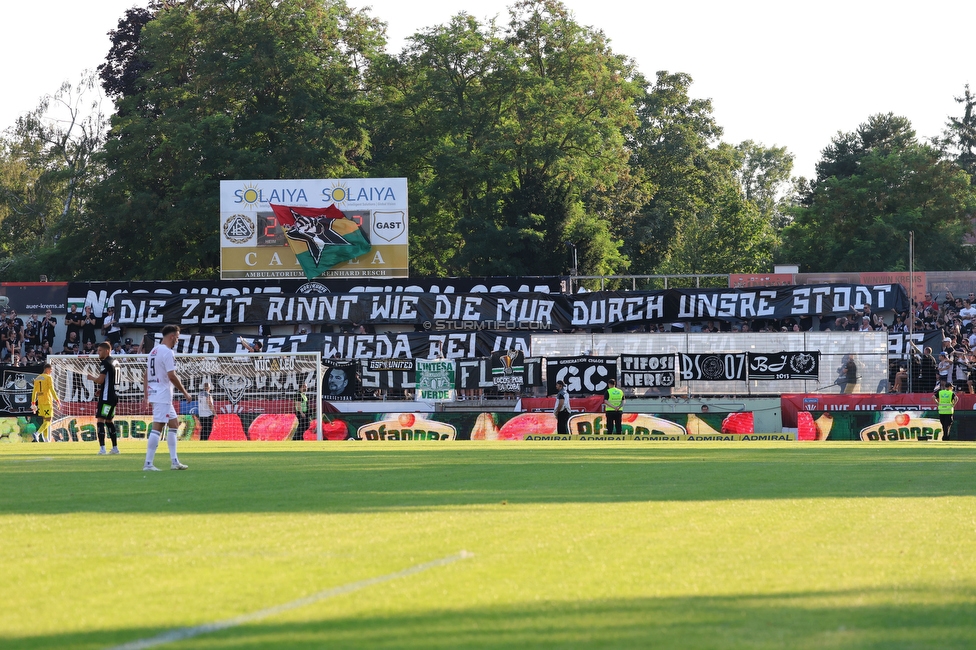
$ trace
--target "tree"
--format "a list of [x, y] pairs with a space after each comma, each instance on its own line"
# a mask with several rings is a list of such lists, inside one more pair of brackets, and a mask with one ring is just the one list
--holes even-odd
[[112, 44], [105, 62], [97, 68], [105, 94], [115, 100], [134, 95], [138, 92], [136, 84], [140, 77], [150, 68], [151, 64], [140, 52], [140, 39], [143, 27], [152, 20], [162, 7], [161, 0], [152, 0], [146, 8], [134, 7], [128, 9], [118, 23], [117, 29], [109, 32]]
[[107, 122], [94, 74], [86, 72], [76, 86], [65, 82], [57, 92], [42, 98], [37, 108], [17, 119], [0, 146], [0, 258], [6, 280], [35, 280], [41, 273], [56, 276], [62, 239], [83, 225], [86, 199], [101, 173], [95, 155], [103, 144]]
[[[633, 175], [642, 180], [644, 190], [649, 197], [640, 209], [622, 219], [620, 231], [624, 238], [624, 251], [633, 262], [632, 270], [640, 274], [663, 273], [721, 273], [761, 270], [770, 262], [773, 241], [768, 217], [742, 193], [747, 188], [759, 200], [776, 191], [788, 154], [776, 150], [763, 162], [763, 149], [752, 143], [744, 143], [742, 150], [736, 150], [720, 142], [722, 131], [714, 119], [710, 101], [691, 98], [689, 92], [692, 80], [688, 74], [659, 71], [653, 86], [646, 86], [638, 108], [639, 125], [629, 136]], [[742, 173], [744, 161], [752, 165], [748, 180]], [[749, 188], [740, 187], [740, 182], [750, 184]]]
[[976, 184], [976, 95], [972, 94], [966, 83], [963, 96], [954, 98], [956, 102], [962, 104], [963, 114], [959, 117], [950, 117], [942, 138], [936, 139], [935, 144], [943, 149], [949, 155], [953, 156], [958, 164], [969, 174], [972, 181]]
[[619, 271], [626, 268], [626, 259], [613, 250], [612, 228], [597, 196], [616, 193], [629, 173], [622, 129], [634, 123], [632, 64], [610, 50], [602, 33], [578, 25], [563, 4], [552, 0], [524, 0], [511, 7], [509, 24], [504, 30], [493, 22], [485, 25], [462, 13], [446, 25], [432, 28], [414, 36], [405, 52], [383, 69], [387, 114], [377, 138], [376, 167], [385, 170], [409, 170], [422, 203], [411, 208], [415, 221], [435, 226], [411, 231], [420, 248], [441, 256], [443, 263], [425, 256], [419, 264], [425, 271], [473, 274], [554, 274], [567, 269], [566, 241], [581, 232], [601, 235], [585, 258], [588, 267]]
[[[728, 173], [712, 179], [714, 193], [694, 214], [686, 216], [677, 223], [675, 234], [658, 270], [666, 274], [710, 274], [762, 272], [770, 267], [772, 259], [773, 233], [768, 216], [761, 214], [757, 205], [745, 197], [735, 173]], [[710, 152], [714, 158], [726, 157], [725, 168], [732, 172], [736, 170], [739, 150], [724, 144]]]
[[[80, 277], [128, 277], [163, 278], [214, 277], [218, 268], [218, 180], [228, 179], [360, 176], [369, 152], [364, 74], [383, 42], [381, 24], [364, 13], [351, 10], [340, 0], [199, 0], [191, 2], [163, 4], [143, 26], [128, 12], [117, 31], [117, 61], [102, 70], [118, 100], [103, 158], [108, 174], [93, 197], [93, 211], [99, 219], [87, 242], [79, 242], [68, 260]], [[96, 249], [106, 258], [97, 268], [86, 262]]]
[[791, 175], [794, 158], [785, 147], [766, 147], [751, 140], [746, 140], [735, 147], [737, 167], [735, 174], [741, 187], [744, 198], [755, 206], [761, 218], [777, 232], [787, 225], [789, 219], [786, 209], [787, 186], [791, 183]]
[[818, 175], [802, 205], [796, 208], [794, 222], [784, 230], [784, 258], [799, 264], [807, 271], [900, 271], [908, 269], [907, 240], [909, 230], [918, 233], [915, 246], [916, 268], [927, 270], [949, 270], [972, 269], [976, 261], [972, 248], [963, 245], [964, 236], [971, 230], [970, 216], [976, 206], [976, 197], [967, 174], [933, 147], [918, 142], [908, 119], [887, 114], [873, 116], [852, 133], [839, 133], [825, 150], [821, 162], [817, 164]]

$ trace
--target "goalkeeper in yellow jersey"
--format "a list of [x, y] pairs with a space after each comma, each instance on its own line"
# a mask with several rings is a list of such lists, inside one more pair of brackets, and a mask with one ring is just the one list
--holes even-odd
[[36, 441], [45, 442], [44, 434], [48, 433], [48, 442], [51, 437], [49, 432], [53, 411], [53, 407], [56, 403], [60, 408], [60, 400], [54, 387], [51, 364], [47, 363], [43, 367], [43, 372], [34, 379], [31, 403], [32, 411], [42, 419], [42, 423], [36, 434]]

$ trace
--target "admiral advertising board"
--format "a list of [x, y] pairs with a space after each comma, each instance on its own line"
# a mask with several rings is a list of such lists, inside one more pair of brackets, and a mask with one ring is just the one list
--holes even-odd
[[[330, 252], [350, 243], [349, 230], [358, 230], [365, 238], [367, 251], [321, 271], [319, 278], [386, 278], [409, 277], [407, 180], [403, 178], [365, 178], [358, 179], [247, 180], [220, 181], [220, 229], [221, 279], [305, 278], [309, 273], [299, 259], [300, 255], [326, 259]], [[319, 219], [303, 218], [306, 212], [328, 209], [338, 209], [341, 216], [355, 224], [346, 229], [331, 229], [320, 224]], [[297, 224], [284, 224], [280, 215], [294, 208], [301, 212]], [[299, 240], [302, 253], [296, 254], [296, 244]], [[361, 240], [355, 250], [360, 251], [363, 247]]]

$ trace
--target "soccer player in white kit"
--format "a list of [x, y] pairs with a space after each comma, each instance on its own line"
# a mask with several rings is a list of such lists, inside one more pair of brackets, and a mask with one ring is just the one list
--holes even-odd
[[162, 330], [162, 339], [160, 344], [156, 345], [148, 357], [144, 385], [144, 396], [153, 407], [153, 419], [152, 428], [148, 440], [144, 471], [160, 471], [154, 464], [154, 457], [161, 438], [164, 425], [169, 425], [167, 440], [172, 470], [186, 470], [187, 466], [179, 462], [177, 454], [177, 441], [178, 423], [177, 414], [173, 404], [173, 390], [176, 386], [189, 402], [191, 396], [184, 387], [175, 370], [175, 356], [173, 351], [181, 329], [175, 325], [165, 325]]

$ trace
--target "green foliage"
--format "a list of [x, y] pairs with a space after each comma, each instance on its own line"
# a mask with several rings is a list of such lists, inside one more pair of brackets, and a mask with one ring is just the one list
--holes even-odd
[[0, 264], [4, 280], [36, 281], [42, 273], [56, 277], [65, 239], [75, 230], [91, 228], [86, 223], [87, 199], [102, 174], [95, 156], [103, 143], [107, 120], [101, 109], [101, 98], [92, 74], [86, 73], [76, 86], [65, 82], [56, 93], [42, 98], [37, 108], [21, 117], [0, 142]]
[[[149, 63], [134, 85], [135, 92], [121, 96], [103, 156], [108, 175], [94, 196], [94, 207], [104, 226], [70, 263], [85, 277], [185, 278], [215, 276], [219, 265], [215, 219], [218, 212], [218, 180], [227, 179], [359, 176], [370, 146], [365, 125], [366, 104], [363, 79], [368, 63], [382, 45], [381, 25], [363, 13], [352, 11], [341, 0], [242, 0], [231, 3], [203, 0], [191, 3], [165, 5], [139, 32], [139, 59]], [[84, 262], [92, 249], [107, 253], [97, 268]]]
[[640, 124], [631, 135], [632, 164], [651, 198], [637, 211], [621, 220], [620, 232], [624, 235], [624, 250], [633, 262], [633, 273], [722, 273], [766, 270], [771, 262], [773, 211], [769, 206], [783, 178], [789, 176], [791, 160], [785, 150], [769, 149], [748, 141], [735, 150], [719, 141], [722, 131], [713, 119], [710, 101], [690, 98], [691, 77], [685, 74], [660, 71], [653, 86], [646, 88], [638, 109]]
[[786, 212], [788, 187], [790, 183], [794, 158], [785, 147], [767, 147], [748, 139], [735, 147], [736, 159], [738, 168], [735, 174], [740, 183], [744, 198], [755, 206], [763, 220], [777, 233], [788, 224], [789, 218]]
[[[385, 101], [375, 138], [374, 169], [410, 175], [412, 197], [422, 197], [411, 208], [412, 218], [412, 263], [423, 273], [484, 274], [510, 273], [525, 274], [558, 273], [568, 268], [564, 245], [575, 209], [598, 210], [600, 196], [618, 193], [629, 173], [622, 129], [635, 124], [631, 62], [610, 50], [602, 33], [578, 25], [561, 3], [547, 0], [529, 0], [513, 5], [507, 29], [459, 13], [450, 23], [418, 33], [400, 56], [379, 69]], [[606, 236], [585, 260], [590, 269], [620, 267], [623, 261]]]
[[976, 196], [967, 173], [952, 161], [944, 159], [936, 149], [918, 142], [908, 120], [888, 114], [873, 116], [855, 132], [838, 134], [817, 167], [818, 177], [801, 205], [794, 209], [794, 222], [784, 230], [783, 258], [800, 264], [804, 271], [895, 271], [908, 269], [908, 232], [915, 231], [915, 268], [925, 270], [967, 270], [976, 267], [976, 258], [971, 247], [964, 246], [964, 237], [971, 229], [970, 218], [976, 206]]
[[956, 102], [962, 105], [963, 114], [958, 117], [950, 117], [942, 138], [936, 140], [935, 144], [942, 147], [970, 176], [971, 180], [976, 184], [976, 95], [972, 94], [966, 83], [963, 96], [954, 98]]

